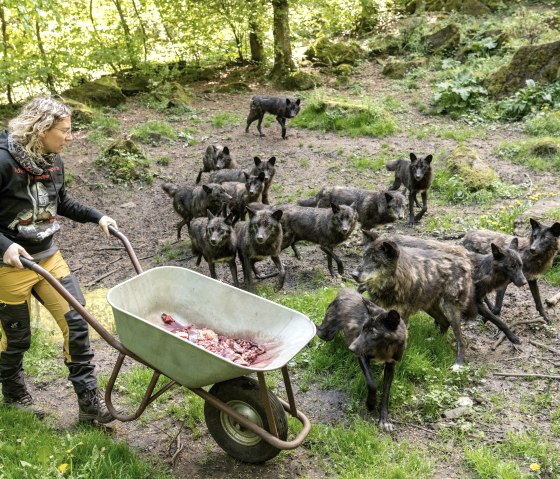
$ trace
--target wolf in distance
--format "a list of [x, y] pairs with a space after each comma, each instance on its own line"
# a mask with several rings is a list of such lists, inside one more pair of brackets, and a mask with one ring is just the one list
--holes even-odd
[[264, 96], [254, 96], [251, 100], [249, 113], [247, 119], [246, 132], [248, 132], [251, 124], [258, 119], [257, 128], [261, 137], [265, 136], [261, 127], [265, 112], [275, 116], [282, 129], [282, 138], [286, 140], [286, 119], [294, 118], [298, 113], [300, 109], [300, 99], [290, 97]]

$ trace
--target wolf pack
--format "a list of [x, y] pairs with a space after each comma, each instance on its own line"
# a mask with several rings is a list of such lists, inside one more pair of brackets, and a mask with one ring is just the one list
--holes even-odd
[[[479, 316], [485, 322], [492, 322], [514, 345], [522, 342], [500, 315], [508, 285], [529, 286], [537, 311], [546, 323], [550, 321], [543, 306], [537, 280], [551, 268], [559, 247], [560, 223], [546, 224], [531, 218], [529, 237], [518, 237], [487, 230], [466, 231], [460, 244], [421, 238], [414, 235], [381, 232], [379, 226], [404, 219], [408, 207], [408, 225], [414, 227], [427, 212], [429, 191], [432, 181], [432, 155], [420, 156], [413, 153], [384, 166], [395, 175], [393, 183], [386, 190], [376, 191], [346, 186], [323, 187], [317, 194], [289, 204], [271, 205], [270, 190], [278, 166], [276, 156], [265, 159], [256, 156], [241, 165], [234, 159], [228, 146], [212, 144], [205, 149], [203, 164], [193, 185], [178, 186], [165, 182], [161, 187], [172, 199], [174, 209], [181, 219], [177, 225], [177, 238], [181, 239], [181, 229], [186, 225], [198, 266], [204, 258], [208, 265], [211, 277], [217, 279], [216, 265], [223, 262], [229, 266], [233, 284], [239, 288], [237, 261], [241, 264], [244, 289], [254, 292], [254, 281], [277, 276], [276, 289], [283, 288], [286, 274], [281, 252], [290, 247], [298, 260], [303, 258], [296, 244], [302, 240], [317, 245], [326, 255], [328, 271], [332, 276], [344, 274], [343, 262], [335, 251], [359, 227], [363, 235], [363, 250], [361, 262], [350, 274], [357, 284], [357, 288], [342, 288], [326, 310], [322, 324], [317, 327], [317, 336], [329, 342], [340, 330], [349, 349], [357, 358], [367, 386], [366, 408], [371, 412], [377, 408], [377, 384], [370, 367], [371, 361], [383, 364], [383, 385], [379, 411], [379, 427], [388, 432], [394, 428], [388, 417], [389, 396], [396, 365], [406, 351], [409, 318], [420, 310], [432, 317], [438, 330], [443, 334], [452, 328], [456, 344], [455, 359], [452, 369], [457, 370], [463, 366], [465, 353], [462, 324]], [[254, 96], [251, 101], [245, 132], [256, 119], [259, 135], [263, 136], [262, 123], [265, 113], [274, 115], [281, 127], [281, 138], [287, 139], [286, 120], [297, 116], [301, 100], [289, 97]], [[276, 269], [268, 273], [258, 272], [257, 263], [271, 259]]]

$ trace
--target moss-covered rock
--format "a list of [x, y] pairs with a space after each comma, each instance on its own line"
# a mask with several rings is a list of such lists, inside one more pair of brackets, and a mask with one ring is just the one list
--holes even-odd
[[476, 35], [476, 39], [471, 41], [459, 49], [456, 56], [458, 60], [463, 61], [469, 54], [485, 54], [485, 55], [497, 53], [499, 52], [509, 39], [509, 34], [500, 29], [491, 29]]
[[318, 39], [308, 47], [305, 53], [305, 57], [315, 65], [328, 66], [336, 66], [345, 63], [355, 65], [358, 61], [364, 57], [364, 52], [358, 43], [354, 41], [342, 42], [334, 42], [327, 38], [323, 37]]
[[423, 41], [429, 51], [433, 53], [441, 53], [450, 52], [456, 50], [459, 45], [461, 37], [460, 34], [460, 25], [452, 23], [430, 35], [424, 36]]
[[289, 90], [304, 91], [313, 89], [322, 84], [318, 76], [311, 72], [300, 70], [296, 71], [292, 72], [281, 81], [281, 85], [285, 88]]
[[86, 105], [82, 103], [76, 101], [69, 98], [63, 98], [65, 104], [69, 106], [72, 110], [72, 120], [80, 125], [86, 125], [92, 123], [95, 117], [95, 111]]
[[427, 62], [425, 58], [421, 58], [408, 61], [398, 61], [388, 62], [384, 67], [382, 73], [386, 76], [393, 79], [401, 79], [405, 77], [407, 73], [417, 68], [425, 66]]
[[122, 138], [115, 141], [107, 147], [96, 161], [98, 165], [108, 168], [110, 175], [114, 182], [121, 183], [125, 183], [133, 181], [140, 181], [150, 183], [154, 177], [150, 171], [150, 163], [148, 158], [139, 146], [130, 139], [126, 138]]
[[444, 11], [451, 12], [456, 11], [467, 15], [478, 16], [484, 15], [505, 7], [503, 0], [407, 0], [405, 3], [405, 8], [407, 12], [412, 14], [427, 11]]
[[195, 95], [193, 91], [178, 82], [167, 82], [160, 85], [160, 86], [151, 92], [151, 96], [159, 103], [164, 104], [167, 108], [178, 107], [185, 107], [190, 106]]
[[402, 49], [402, 43], [401, 39], [395, 36], [388, 35], [386, 36], [376, 37], [371, 40], [368, 45], [368, 55], [370, 58], [373, 57], [385, 55], [397, 55], [401, 53]]
[[213, 89], [213, 92], [222, 93], [231, 93], [252, 92], [251, 88], [244, 82], [232, 82], [230, 83], [222, 84]]
[[128, 72], [120, 74], [116, 77], [118, 86], [121, 88], [122, 93], [126, 96], [133, 96], [150, 90], [153, 83], [152, 79], [149, 76], [139, 72]]
[[127, 101], [118, 84], [115, 77], [103, 77], [91, 82], [87, 82], [67, 90], [62, 93], [63, 97], [71, 99], [84, 104], [96, 106], [104, 106], [115, 107]]
[[446, 161], [446, 168], [453, 174], [463, 179], [470, 190], [475, 191], [481, 190], [487, 188], [489, 184], [497, 179], [497, 175], [491, 167], [480, 158], [474, 149], [464, 146], [458, 146], [451, 154]]
[[560, 40], [552, 43], [537, 45], [529, 45], [521, 47], [514, 55], [509, 64], [503, 66], [498, 70], [485, 79], [484, 84], [490, 95], [497, 97], [511, 95], [516, 91], [525, 87], [526, 80], [531, 79], [539, 83], [550, 83], [560, 79]]

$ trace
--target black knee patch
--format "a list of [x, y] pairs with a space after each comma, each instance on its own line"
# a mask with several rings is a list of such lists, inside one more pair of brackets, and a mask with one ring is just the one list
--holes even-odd
[[74, 275], [71, 274], [59, 280], [62, 286], [64, 286], [67, 291], [83, 306], [87, 304], [84, 296], [82, 292], [77, 279]]
[[22, 354], [29, 349], [31, 341], [30, 321], [28, 304], [26, 303], [15, 305], [0, 303], [0, 319], [7, 341], [7, 349], [1, 355]]

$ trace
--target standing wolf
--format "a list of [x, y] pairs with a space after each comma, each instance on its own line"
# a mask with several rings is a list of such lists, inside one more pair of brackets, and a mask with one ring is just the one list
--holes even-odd
[[202, 172], [206, 172], [223, 169], [224, 168], [236, 168], [237, 166], [230, 154], [229, 147], [216, 144], [207, 147], [203, 161], [203, 167]]
[[379, 427], [388, 432], [394, 428], [388, 420], [388, 408], [390, 388], [394, 377], [395, 363], [401, 360], [405, 351], [408, 334], [406, 324], [401, 320], [398, 312], [394, 310], [387, 311], [377, 306], [352, 289], [342, 288], [327, 309], [323, 322], [317, 329], [317, 334], [321, 339], [328, 341], [332, 340], [338, 331], [342, 329], [346, 344], [357, 357], [365, 378], [368, 390], [366, 405], [369, 411], [373, 411], [376, 407], [377, 391], [377, 385], [370, 369], [370, 359], [384, 364], [383, 391], [379, 419]]
[[282, 129], [282, 138], [286, 140], [286, 128], [285, 124], [287, 119], [295, 117], [298, 113], [300, 109], [300, 99], [286, 97], [264, 96], [254, 96], [251, 100], [249, 113], [247, 119], [246, 132], [248, 132], [251, 124], [256, 120], [258, 120], [257, 128], [261, 137], [265, 136], [261, 128], [262, 123], [265, 113], [274, 114]]
[[404, 217], [404, 206], [405, 198], [401, 193], [392, 191], [384, 191], [378, 192], [362, 189], [350, 187], [335, 186], [331, 188], [323, 188], [314, 196], [297, 202], [299, 206], [316, 206], [322, 208], [330, 207], [331, 203], [348, 205], [355, 204], [358, 215], [358, 219], [363, 229], [370, 229], [377, 225], [393, 222]]
[[[538, 278], [544, 274], [551, 268], [559, 247], [560, 223], [557, 222], [549, 226], [530, 218], [531, 233], [529, 238], [519, 238], [519, 249], [523, 265], [523, 271], [528, 283], [538, 312], [545, 321], [551, 321], [544, 310], [537, 282]], [[514, 237], [489, 230], [474, 230], [466, 233], [462, 243], [467, 249], [480, 253], [485, 253], [489, 251], [491, 243], [502, 246], [511, 242]], [[499, 315], [502, 307], [507, 285], [507, 284], [497, 291], [495, 304], [492, 310], [494, 314]]]
[[[411, 153], [410, 159], [402, 158], [396, 161], [386, 164], [387, 171], [395, 171], [395, 180], [389, 190], [398, 190], [402, 183], [408, 192], [409, 204], [409, 225], [413, 226], [415, 222], [419, 221], [427, 211], [427, 191], [431, 185], [432, 181], [432, 170], [431, 165], [432, 159], [432, 155], [428, 155], [423, 158]], [[414, 205], [420, 206], [417, 199], [417, 193], [421, 193], [422, 201], [422, 208], [416, 216], [414, 214]]]
[[451, 325], [454, 332], [456, 341], [456, 358], [452, 369], [457, 370], [464, 362], [464, 345], [460, 320], [475, 318], [477, 313], [474, 300], [474, 287], [472, 279], [472, 266], [469, 260], [448, 252], [436, 250], [404, 247], [386, 239], [371, 231], [363, 230], [365, 237], [365, 243], [362, 263], [351, 275], [360, 284], [359, 291], [367, 291], [372, 301], [383, 307], [397, 310], [406, 323], [411, 315], [421, 310], [433, 317], [441, 332], [445, 333]]

